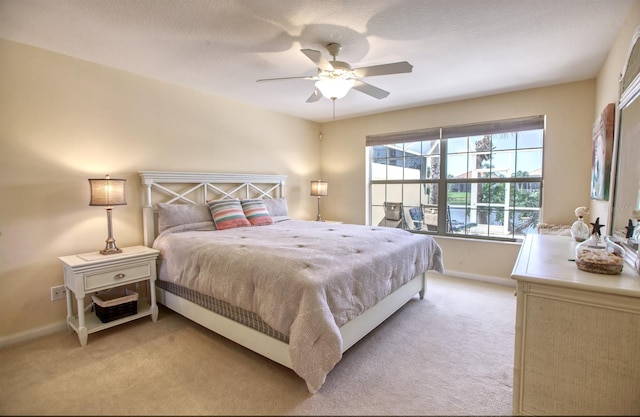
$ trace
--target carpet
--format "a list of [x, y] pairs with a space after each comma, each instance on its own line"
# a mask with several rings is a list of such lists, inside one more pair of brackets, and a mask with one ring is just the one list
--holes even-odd
[[75, 333], [60, 332], [3, 348], [0, 352], [0, 413], [4, 415], [505, 415], [511, 415], [515, 318], [515, 299], [512, 287], [430, 274], [425, 300], [415, 297], [395, 314], [345, 353], [341, 362], [332, 370], [320, 391], [314, 395], [308, 394], [305, 382], [292, 371], [237, 345], [162, 307], [157, 324], [146, 318], [90, 335], [87, 347], [81, 348]]

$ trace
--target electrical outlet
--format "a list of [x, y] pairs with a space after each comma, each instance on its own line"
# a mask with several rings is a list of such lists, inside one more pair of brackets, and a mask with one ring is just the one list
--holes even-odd
[[51, 301], [57, 300], [59, 299], [63, 299], [66, 297], [66, 293], [67, 289], [64, 285], [59, 286], [51, 287]]

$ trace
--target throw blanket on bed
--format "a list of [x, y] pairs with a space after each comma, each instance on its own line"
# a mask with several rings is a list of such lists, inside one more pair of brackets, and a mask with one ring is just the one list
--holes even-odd
[[214, 297], [257, 314], [274, 329], [289, 336], [289, 348], [293, 370], [306, 381], [309, 391], [314, 394], [323, 384], [328, 373], [342, 357], [342, 342], [339, 327], [357, 316], [418, 275], [429, 270], [443, 271], [441, 249], [430, 236], [409, 233], [400, 229], [291, 220], [266, 226], [256, 226], [214, 231], [192, 231], [160, 234], [153, 245], [161, 251], [160, 278]]

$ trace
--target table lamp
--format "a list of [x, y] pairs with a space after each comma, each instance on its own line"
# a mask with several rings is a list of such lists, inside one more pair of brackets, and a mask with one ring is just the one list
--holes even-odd
[[310, 195], [318, 198], [318, 210], [317, 217], [316, 221], [322, 222], [323, 220], [321, 216], [320, 205], [320, 201], [322, 197], [326, 197], [328, 194], [328, 182], [320, 180], [311, 181], [311, 191]]
[[109, 174], [103, 179], [89, 179], [91, 195], [90, 200], [90, 206], [106, 206], [108, 225], [108, 236], [105, 249], [99, 251], [104, 255], [120, 253], [123, 251], [116, 246], [112, 231], [112, 207], [116, 205], [127, 205], [125, 189], [126, 179], [110, 179]]

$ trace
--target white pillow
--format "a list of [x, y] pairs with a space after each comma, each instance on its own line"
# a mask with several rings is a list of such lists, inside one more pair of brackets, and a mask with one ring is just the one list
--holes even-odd
[[263, 200], [267, 209], [269, 213], [272, 217], [288, 216], [288, 208], [286, 198], [264, 198]]
[[165, 231], [175, 232], [193, 230], [215, 230], [215, 225], [209, 207], [205, 204], [179, 204], [157, 203], [158, 219], [158, 233]]

